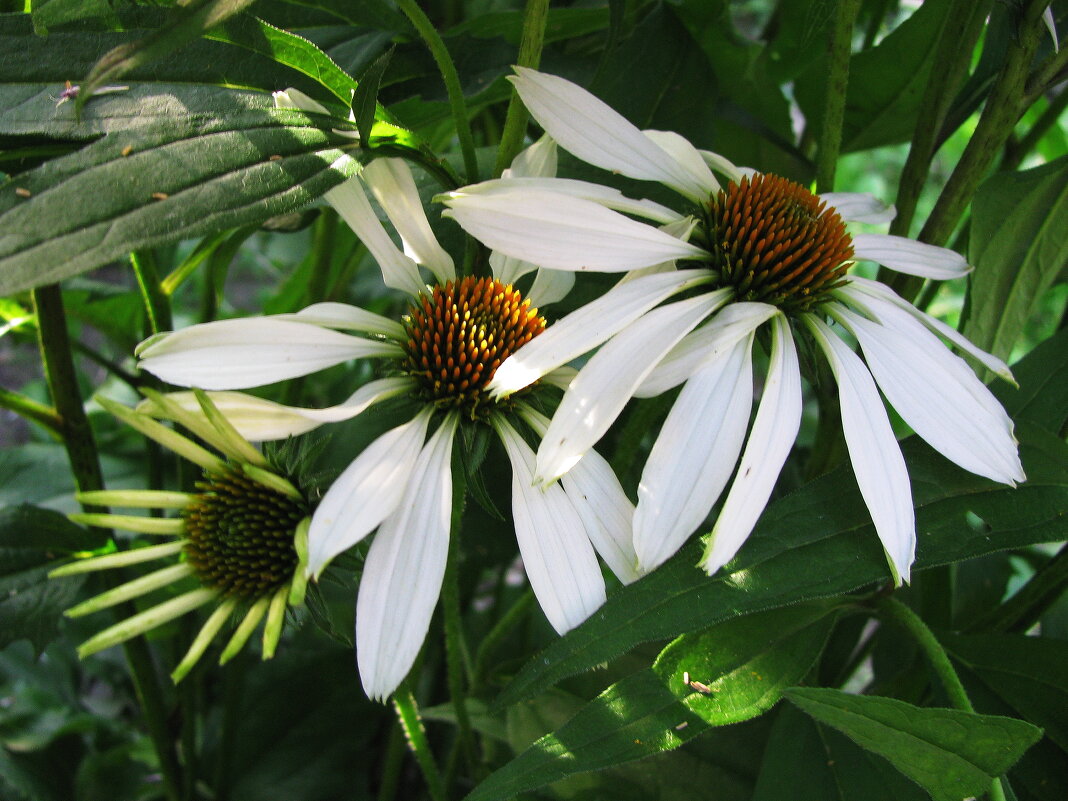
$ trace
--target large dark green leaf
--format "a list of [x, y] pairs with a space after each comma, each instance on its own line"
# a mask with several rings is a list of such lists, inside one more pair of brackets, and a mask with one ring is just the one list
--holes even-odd
[[785, 692], [786, 697], [812, 717], [842, 732], [859, 745], [889, 760], [897, 769], [927, 790], [935, 801], [956, 801], [969, 796], [978, 797], [988, 790], [993, 779], [1005, 773], [1041, 735], [1041, 730], [1023, 721], [956, 710], [918, 707], [895, 699], [850, 695], [833, 689], [815, 688], [794, 688]]
[[[47, 163], [0, 187], [0, 294], [7, 294], [65, 278], [122, 257], [132, 251], [251, 224], [301, 207], [354, 173], [360, 165], [339, 149], [352, 141], [332, 131], [339, 123], [333, 118], [269, 108], [270, 98], [245, 95], [250, 107], [242, 114], [196, 115], [177, 114], [172, 119], [113, 133], [75, 153]], [[148, 89], [135, 93], [150, 108], [170, 101]], [[227, 94], [225, 90], [204, 88], [207, 93]]]
[[56, 636], [63, 611], [74, 603], [81, 581], [48, 581], [47, 574], [62, 558], [79, 551], [91, 550], [104, 544], [102, 538], [70, 522], [59, 513], [26, 505], [0, 509], [0, 649], [21, 638], [29, 639], [39, 652]]
[[963, 332], [980, 347], [1006, 360], [1034, 310], [1036, 303], [1068, 263], [1068, 240], [1063, 233], [1068, 229], [1068, 156], [1024, 172], [1000, 173], [989, 178], [979, 189], [973, 202], [973, 220], [970, 230], [969, 257], [975, 268], [970, 290], [970, 314]]

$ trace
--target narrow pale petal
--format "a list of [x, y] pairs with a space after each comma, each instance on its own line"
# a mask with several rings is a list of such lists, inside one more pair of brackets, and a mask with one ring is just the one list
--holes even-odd
[[550, 268], [581, 271], [624, 272], [674, 259], [697, 259], [709, 256], [706, 251], [669, 235], [650, 225], [636, 221], [591, 201], [554, 192], [513, 188], [486, 194], [452, 193], [445, 202], [451, 208], [443, 214], [452, 217], [469, 233], [494, 250]]
[[305, 375], [354, 359], [403, 355], [399, 345], [351, 336], [310, 324], [264, 318], [242, 318], [195, 325], [152, 340], [138, 350], [140, 368], [152, 373], [168, 383], [211, 390], [240, 389], [260, 386]]
[[324, 194], [326, 199], [349, 225], [367, 248], [380, 267], [386, 285], [414, 296], [426, 290], [426, 286], [414, 261], [397, 248], [371, 207], [366, 197], [360, 177], [356, 175]]
[[431, 413], [428, 409], [410, 421], [383, 434], [366, 448], [333, 483], [314, 513], [309, 533], [309, 574], [317, 576], [333, 557], [357, 543], [374, 529], [396, 509], [402, 498], [424, 442]]
[[848, 303], [857, 303], [862, 293], [864, 302], [876, 314], [876, 318], [884, 324], [905, 329], [906, 323], [902, 313], [917, 320], [927, 328], [945, 339], [1006, 381], [1016, 385], [1012, 372], [1004, 361], [980, 349], [955, 329], [938, 319], [921, 311], [899, 296], [891, 289], [879, 282], [851, 275], [848, 284], [834, 291]]
[[706, 364], [719, 358], [758, 327], [777, 313], [775, 307], [767, 304], [750, 302], [739, 302], [728, 305], [707, 323], [689, 334], [672, 349], [645, 380], [635, 393], [635, 397], [653, 397], [678, 385]]
[[132, 616], [98, 633], [77, 648], [79, 658], [83, 658], [146, 632], [217, 599], [218, 593], [215, 589], [200, 588], [171, 599]]
[[622, 116], [587, 91], [565, 79], [517, 66], [517, 75], [511, 78], [521, 98], [533, 117], [563, 148], [590, 164], [634, 178], [661, 182], [695, 201], [707, 198], [712, 188], [702, 181], [703, 176], [693, 174]]
[[569, 470], [601, 437], [611, 425], [639, 385], [668, 351], [720, 303], [717, 293], [710, 293], [652, 310], [616, 336], [601, 348], [581, 370], [563, 397], [538, 451], [537, 476], [540, 482], [551, 482]]
[[183, 492], [158, 490], [99, 490], [95, 491], [75, 492], [75, 499], [82, 504], [101, 506], [114, 506], [132, 508], [181, 509], [197, 496], [195, 494]]
[[710, 575], [731, 560], [748, 537], [766, 506], [783, 465], [791, 450], [800, 426], [803, 404], [799, 361], [787, 319], [782, 314], [772, 317], [772, 341], [769, 368], [758, 410], [735, 477], [712, 531], [701, 564]]
[[[627, 497], [610, 465], [596, 450], [590, 449], [576, 465], [561, 478], [561, 484], [582, 520], [593, 547], [621, 582], [627, 585], [638, 578], [637, 559], [633, 544], [632, 525], [634, 506]], [[549, 419], [527, 406], [522, 411], [523, 416], [540, 437], [547, 431]]]
[[606, 596], [603, 578], [583, 521], [563, 488], [556, 484], [545, 487], [533, 486], [534, 453], [514, 430], [500, 417], [493, 421], [508, 454], [512, 467], [512, 508], [517, 538], [526, 573], [536, 597], [550, 623], [558, 633], [563, 634], [586, 619], [604, 603]]
[[[254, 443], [280, 439], [305, 433], [323, 424], [344, 421], [358, 415], [378, 402], [402, 394], [412, 388], [412, 381], [405, 377], [392, 377], [372, 381], [360, 388], [341, 404], [321, 409], [316, 409], [287, 406], [240, 392], [213, 392], [208, 394], [215, 404], [242, 436]], [[177, 392], [166, 395], [169, 399], [185, 408], [192, 409], [197, 402], [193, 392]], [[143, 401], [137, 408], [147, 414], [157, 413], [151, 401]]]
[[608, 340], [664, 300], [675, 294], [709, 281], [713, 273], [705, 270], [687, 270], [654, 274], [618, 284], [602, 296], [556, 322], [502, 363], [488, 386], [494, 397], [506, 396], [534, 382], [544, 375]]
[[681, 219], [685, 216], [668, 207], [647, 199], [635, 199], [624, 195], [619, 190], [594, 183], [580, 180], [550, 177], [523, 177], [507, 179], [503, 177], [463, 187], [457, 191], [440, 194], [435, 198], [451, 206], [453, 199], [477, 195], [484, 197], [511, 193], [519, 190], [544, 192], [563, 195], [592, 202], [612, 210], [639, 217], [661, 224], [668, 224]]
[[230, 597], [218, 605], [201, 628], [180, 663], [171, 673], [172, 681], [176, 684], [180, 682], [196, 664], [236, 608], [239, 600], [235, 597]]
[[181, 538], [170, 542], [154, 546], [129, 549], [96, 557], [81, 559], [64, 565], [49, 572], [48, 577], [53, 578], [122, 567], [154, 560], [181, 553], [185, 543]]
[[209, 471], [218, 472], [225, 469], [225, 462], [199, 445], [159, 422], [121, 404], [102, 396], [98, 396], [94, 399], [106, 410], [147, 437], [153, 440], [172, 452]]
[[138, 515], [121, 515], [102, 513], [71, 513], [68, 517], [72, 522], [104, 528], [117, 528], [127, 531], [155, 535], [178, 535], [184, 531], [184, 520], [180, 518], [163, 518]]
[[71, 618], [79, 617], [117, 605], [179, 581], [184, 578], [193, 574], [193, 569], [190, 564], [184, 562], [166, 567], [127, 582], [87, 600], [67, 610], [64, 614]]
[[828, 325], [814, 315], [808, 314], [803, 319], [826, 357], [838, 384], [843, 429], [852, 467], [859, 487], [887, 556], [896, 583], [907, 582], [915, 553], [916, 539], [914, 508], [907, 469], [874, 380], [861, 360], [833, 331]]
[[837, 304], [829, 304], [828, 308], [852, 331], [860, 343], [871, 372], [890, 404], [916, 433], [947, 458], [970, 472], [1007, 484], [1025, 480], [1013, 433], [1013, 423], [985, 386], [962, 360], [947, 350], [938, 339], [918, 322], [908, 318], [915, 328], [909, 333], [873, 322]]
[[356, 652], [359, 671], [364, 690], [371, 699], [384, 699], [393, 692], [409, 671], [425, 638], [438, 597], [446, 566], [449, 544], [452, 504], [451, 451], [458, 418], [450, 415], [422, 450], [412, 470], [404, 496], [393, 514], [383, 522], [370, 548], [359, 588], [356, 612]]
[[558, 160], [558, 149], [555, 141], [549, 135], [544, 135], [535, 142], [520, 152], [513, 160], [509, 168], [503, 171], [502, 178], [544, 177], [556, 176]]
[[277, 589], [271, 598], [261, 644], [262, 660], [272, 659], [275, 654], [280, 638], [283, 626], [286, 609], [291, 587], [287, 584]]
[[641, 572], [649, 572], [673, 555], [705, 519], [732, 474], [745, 438], [753, 396], [751, 346], [754, 337], [750, 333], [720, 358], [703, 367], [686, 382], [662, 427], [649, 455], [638, 488], [638, 502], [634, 517], [634, 544]]
[[844, 221], [877, 224], [887, 223], [893, 220], [896, 215], [896, 208], [891, 204], [887, 204], [871, 195], [864, 193], [831, 192], [820, 194], [819, 198], [835, 209]]
[[388, 318], [349, 304], [330, 302], [323, 302], [310, 305], [297, 313], [273, 315], [271, 319], [297, 321], [328, 328], [357, 331], [361, 333], [382, 335], [391, 339], [404, 341], [407, 335], [403, 326], [399, 323]]
[[255, 601], [237, 627], [220, 655], [219, 665], [224, 665], [236, 656], [243, 648], [266, 613], [271, 600], [270, 596], [260, 597]]
[[411, 171], [406, 162], [398, 158], [378, 158], [365, 166], [360, 176], [371, 190], [376, 200], [386, 213], [402, 239], [405, 254], [430, 270], [441, 284], [457, 277], [451, 256], [441, 247], [431, 229]]
[[853, 237], [855, 259], [872, 261], [901, 273], [938, 280], [948, 280], [964, 276], [972, 270], [963, 257], [949, 249], [918, 242], [904, 237], [881, 234], [858, 234]]

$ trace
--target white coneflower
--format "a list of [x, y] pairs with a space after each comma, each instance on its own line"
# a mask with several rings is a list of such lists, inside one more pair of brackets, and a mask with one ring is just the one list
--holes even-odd
[[[213, 400], [239, 431], [254, 440], [274, 439], [308, 431], [323, 423], [347, 419], [388, 398], [403, 396], [420, 402], [411, 420], [382, 435], [359, 454], [329, 489], [314, 514], [309, 533], [309, 573], [316, 576], [330, 560], [377, 529], [360, 582], [356, 620], [357, 658], [365, 691], [376, 699], [389, 695], [408, 672], [425, 637], [445, 572], [452, 505], [451, 449], [459, 426], [488, 425], [499, 435], [518, 477], [532, 469], [533, 452], [519, 431], [535, 432], [541, 423], [521, 399], [494, 400], [485, 390], [500, 362], [543, 331], [545, 322], [529, 299], [500, 277], [505, 269], [513, 276], [531, 268], [509, 259], [492, 259], [495, 276], [454, 278], [428, 239], [410, 258], [397, 249], [367, 204], [361, 188], [349, 181], [329, 198], [375, 255], [393, 285], [406, 289], [411, 297], [408, 314], [400, 323], [343, 303], [317, 304], [295, 314], [212, 322], [153, 338], [138, 348], [142, 368], [173, 384], [220, 390], [249, 388], [303, 375], [356, 358], [377, 359], [385, 376], [368, 383], [342, 404], [326, 409], [297, 409], [230, 391], [212, 393]], [[637, 577], [628, 526], [633, 508], [607, 464], [593, 453], [569, 491], [540, 488], [518, 478], [512, 483], [516, 532], [528, 577], [547, 618], [557, 631], [565, 632], [589, 616], [606, 598], [596, 551], [624, 582]], [[361, 180], [370, 186], [407, 243], [405, 231], [430, 231], [406, 164], [382, 158], [364, 169]], [[571, 280], [538, 276], [530, 292], [551, 298], [565, 291]], [[428, 288], [417, 270], [430, 259], [437, 260], [436, 283]], [[533, 154], [546, 163], [553, 143], [540, 143]], [[194, 400], [188, 393], [175, 393], [170, 400], [188, 407]], [[556, 384], [567, 371], [545, 378], [544, 385]], [[531, 162], [529, 149], [520, 164]]]
[[272, 657], [277, 647], [287, 605], [303, 602], [310, 505], [295, 485], [269, 464], [262, 454], [234, 430], [203, 392], [196, 394], [196, 412], [175, 405], [162, 396], [153, 394], [153, 402], [219, 452], [218, 456], [147, 415], [104, 398], [97, 399], [105, 409], [161, 445], [199, 466], [204, 471], [193, 492], [122, 490], [81, 492], [76, 495], [81, 504], [173, 511], [170, 517], [101, 513], [71, 514], [75, 522], [163, 537], [161, 544], [114, 552], [78, 560], [52, 571], [53, 578], [166, 560], [172, 564], [97, 595], [65, 612], [70, 618], [89, 614], [184, 583], [189, 588], [96, 634], [77, 649], [82, 658], [146, 632], [202, 606], [216, 606], [171, 677], [176, 682], [185, 676], [232, 617], [242, 618], [220, 656], [221, 665], [237, 654], [266, 616], [262, 645], [263, 659]]
[[[625, 200], [597, 185], [556, 179], [491, 181], [444, 195], [447, 213], [493, 249], [552, 269], [633, 272], [605, 295], [561, 320], [500, 367], [489, 389], [502, 398], [582, 353], [603, 344], [570, 385], [537, 451], [536, 479], [545, 484], [564, 474], [609, 428], [629, 398], [651, 396], [684, 384], [651, 452], [639, 486], [633, 538], [642, 571], [651, 570], [673, 554], [703, 521], [734, 474], [701, 563], [710, 574], [731, 560], [760, 516], [798, 431], [803, 403], [795, 339], [807, 337], [826, 358], [838, 384], [845, 438], [854, 472], [897, 582], [908, 578], [917, 536], [908, 474], [878, 390], [921, 437], [963, 468], [1009, 485], [1024, 479], [1009, 417], [964, 361], [945, 348], [940, 335], [1006, 379], [1012, 380], [1006, 364], [976, 348], [952, 329], [911, 306], [884, 285], [846, 273], [854, 260], [871, 260], [901, 272], [936, 279], [959, 277], [970, 269], [957, 253], [896, 236], [847, 233], [846, 221], [886, 222], [894, 211], [865, 194], [842, 193], [819, 196], [786, 179], [739, 168], [670, 132], [639, 130], [588, 92], [561, 78], [520, 68], [513, 82], [532, 115], [560, 145], [588, 163], [634, 178], [658, 181], [679, 192], [687, 201], [684, 213], [643, 201]], [[752, 402], [752, 348], [758, 326], [770, 327], [770, 362], [762, 399], [746, 441]], [[665, 305], [663, 300], [699, 285], [708, 291]], [[860, 342], [866, 365], [840, 336], [844, 329]], [[728, 177], [723, 188], [711, 169]]]

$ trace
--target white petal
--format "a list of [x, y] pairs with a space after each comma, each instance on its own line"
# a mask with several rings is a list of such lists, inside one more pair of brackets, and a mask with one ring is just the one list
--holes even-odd
[[853, 303], [859, 300], [858, 291], [864, 295], [864, 303], [874, 310], [877, 319], [884, 324], [907, 330], [907, 322], [902, 314], [910, 316], [966, 353], [997, 375], [1015, 385], [1015, 380], [1011, 371], [1004, 361], [980, 349], [955, 329], [940, 320], [923, 312], [896, 294], [893, 290], [879, 282], [851, 275], [848, 284], [836, 290], [837, 294], [848, 302]]
[[603, 604], [606, 596], [603, 578], [582, 520], [564, 490], [556, 484], [545, 487], [533, 486], [534, 453], [522, 439], [501, 417], [494, 422], [512, 464], [512, 508], [517, 538], [525, 570], [533, 590], [550, 623], [558, 633], [562, 634], [578, 625]]
[[635, 393], [635, 397], [652, 397], [675, 387], [709, 362], [718, 359], [759, 326], [776, 314], [775, 306], [754, 302], [737, 302], [728, 305], [707, 323], [689, 334], [672, 349], [649, 375]]
[[403, 351], [395, 343], [375, 341], [347, 335], [305, 323], [264, 318], [239, 318], [196, 325], [147, 340], [138, 347], [139, 367], [172, 384], [210, 389], [245, 389], [309, 374], [353, 359], [403, 355]]
[[[632, 532], [633, 505], [627, 497], [610, 465], [596, 450], [590, 449], [576, 465], [561, 478], [561, 484], [582, 520], [588, 537], [597, 552], [621, 582], [627, 585], [638, 578], [637, 556], [634, 550]], [[544, 436], [550, 420], [529, 407], [522, 414], [539, 436]]]
[[452, 258], [439, 244], [430, 227], [410, 169], [404, 160], [397, 158], [379, 158], [364, 167], [361, 176], [395, 227], [403, 242], [405, 254], [430, 270], [441, 284], [455, 279], [456, 275]]
[[313, 515], [308, 537], [309, 553], [307, 573], [317, 576], [332, 558], [360, 541], [396, 509], [412, 477], [417, 458], [422, 448], [431, 413], [427, 409], [411, 421], [386, 432], [364, 449], [332, 484]]
[[634, 544], [641, 572], [649, 572], [673, 555], [705, 519], [733, 472], [747, 430], [753, 395], [751, 347], [753, 338], [751, 333], [721, 357], [703, 367], [686, 382], [653, 445], [638, 486], [638, 502], [634, 517]]
[[450, 460], [457, 418], [449, 416], [419, 454], [402, 500], [394, 513], [382, 523], [370, 549], [360, 582], [356, 612], [356, 655], [363, 688], [371, 699], [384, 699], [394, 691], [410, 670], [425, 638], [439, 594], [447, 563], [452, 507], [452, 480]]
[[872, 261], [898, 272], [938, 280], [948, 280], [964, 276], [972, 269], [961, 255], [949, 249], [918, 242], [904, 237], [881, 234], [857, 234], [852, 237], [855, 259]]
[[604, 207], [662, 224], [670, 223], [683, 219], [684, 215], [663, 205], [647, 199], [635, 199], [624, 195], [616, 189], [581, 180], [550, 177], [519, 177], [489, 180], [436, 196], [438, 200], [450, 205], [453, 199], [474, 195], [488, 196], [513, 193], [517, 190], [548, 192], [590, 201]]
[[326, 199], [349, 225], [367, 248], [382, 270], [384, 284], [388, 286], [408, 293], [414, 296], [426, 290], [426, 285], [419, 273], [416, 263], [397, 248], [371, 207], [366, 197], [360, 177], [356, 175], [324, 194]]
[[549, 135], [544, 135], [535, 142], [520, 152], [513, 160], [509, 168], [503, 171], [501, 178], [520, 178], [531, 177], [538, 178], [555, 176], [557, 171], [558, 155], [556, 142]]
[[273, 315], [271, 319], [303, 322], [329, 328], [357, 331], [362, 333], [377, 334], [401, 341], [405, 341], [407, 337], [404, 327], [395, 321], [353, 305], [333, 302], [323, 302], [310, 305], [297, 313]]
[[907, 582], [914, 557], [916, 541], [915, 521], [910, 482], [902, 455], [874, 381], [863, 363], [822, 320], [808, 313], [803, 318], [826, 357], [838, 384], [843, 429], [852, 467], [859, 487], [887, 556], [896, 583]]
[[1059, 52], [1059, 44], [1052, 4], [1047, 6], [1042, 16], [1043, 21], [1048, 31], [1053, 43], [1055, 53]]
[[704, 176], [693, 174], [622, 116], [588, 92], [567, 80], [526, 68], [516, 67], [517, 75], [511, 78], [521, 98], [533, 117], [562, 147], [586, 162], [634, 178], [661, 182], [695, 201], [705, 199], [716, 187], [702, 182]]
[[845, 222], [858, 222], [872, 224], [879, 224], [891, 222], [896, 215], [896, 209], [892, 204], [888, 204], [867, 193], [858, 193], [833, 192], [820, 194], [819, 198], [835, 209]]
[[[293, 407], [243, 393], [226, 391], [208, 393], [213, 403], [242, 436], [253, 443], [280, 439], [305, 433], [325, 423], [339, 422], [357, 416], [371, 406], [387, 398], [404, 393], [412, 387], [411, 379], [399, 377], [375, 380], [360, 388], [342, 404], [321, 409]], [[201, 406], [192, 392], [167, 393], [168, 398], [190, 412], [199, 414]], [[154, 405], [147, 399], [136, 407], [151, 414]]]
[[671, 236], [652, 226], [636, 221], [588, 200], [542, 190], [517, 188], [477, 194], [452, 193], [445, 201], [450, 208], [444, 214], [452, 217], [469, 233], [494, 250], [550, 268], [580, 271], [622, 272], [674, 259], [694, 259], [709, 256], [705, 251]]
[[772, 346], [769, 368], [760, 403], [737, 473], [712, 531], [701, 564], [710, 575], [731, 560], [748, 537], [766, 506], [782, 467], [791, 450], [800, 426], [803, 402], [798, 355], [785, 316], [777, 315], [772, 318]]
[[701, 149], [698, 152], [709, 167], [714, 171], [726, 177], [729, 182], [740, 183], [742, 177], [755, 171], [744, 168], [740, 168], [723, 156], [714, 152]]
[[563, 300], [575, 285], [575, 274], [566, 270], [553, 270], [545, 269], [538, 271], [527, 295], [532, 305], [540, 307]]
[[272, 94], [276, 108], [284, 108], [311, 111], [322, 114], [330, 114], [327, 108], [296, 88], [289, 88], [283, 91], [277, 91]]
[[717, 193], [721, 187], [699, 150], [692, 145], [687, 139], [675, 132], [646, 129], [641, 132], [664, 151], [690, 175], [699, 192], [696, 201], [707, 201], [710, 195]]
[[523, 346], [497, 369], [488, 387], [494, 397], [506, 396], [532, 383], [547, 373], [597, 346], [628, 326], [649, 310], [672, 295], [708, 281], [712, 274], [704, 270], [686, 270], [654, 274], [617, 285], [602, 296], [551, 325], [540, 335]]
[[601, 348], [580, 371], [561, 401], [538, 451], [537, 472], [539, 481], [550, 482], [567, 472], [601, 437], [611, 425], [645, 377], [674, 345], [721, 302], [718, 293], [710, 293], [652, 310], [617, 335]]
[[489, 259], [492, 275], [497, 280], [504, 284], [514, 284], [525, 275], [537, 269], [537, 265], [522, 259], [513, 258], [497, 251], [491, 251]]
[[844, 322], [860, 342], [871, 372], [891, 405], [914, 431], [944, 456], [968, 471], [1008, 485], [1025, 479], [1018, 455], [1012, 421], [989, 391], [962, 360], [947, 350], [938, 339], [919, 323], [909, 318], [915, 329], [909, 333], [873, 322], [837, 304], [830, 304], [829, 309]]

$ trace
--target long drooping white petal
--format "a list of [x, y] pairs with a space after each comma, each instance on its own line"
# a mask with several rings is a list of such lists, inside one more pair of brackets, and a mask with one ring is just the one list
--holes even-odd
[[329, 328], [357, 331], [363, 333], [376, 334], [400, 341], [406, 340], [407, 336], [403, 326], [394, 320], [349, 304], [330, 302], [321, 302], [309, 306], [296, 313], [275, 315], [270, 319], [297, 321]]
[[[589, 538], [597, 552], [621, 582], [627, 585], [638, 578], [637, 559], [633, 544], [632, 525], [634, 506], [627, 497], [610, 465], [595, 449], [590, 449], [575, 466], [561, 477], [561, 484], [582, 520]], [[523, 411], [523, 416], [539, 436], [544, 436], [550, 420], [528, 406]]]
[[682, 219], [684, 215], [668, 207], [647, 199], [635, 199], [624, 195], [619, 190], [582, 180], [550, 177], [523, 177], [507, 179], [503, 177], [463, 187], [455, 191], [438, 195], [437, 199], [451, 206], [456, 199], [472, 196], [491, 197], [495, 195], [506, 195], [517, 190], [554, 193], [592, 202], [609, 209], [643, 218], [661, 224], [668, 224]]
[[449, 415], [419, 454], [403, 497], [394, 513], [383, 522], [370, 548], [359, 587], [356, 612], [356, 656], [362, 684], [369, 698], [383, 700], [394, 691], [410, 670], [425, 637], [439, 594], [446, 567], [449, 545], [452, 503], [451, 453], [457, 422], [455, 415]]
[[328, 191], [324, 197], [348, 224], [367, 248], [381, 269], [384, 283], [388, 286], [408, 293], [414, 296], [426, 290], [426, 286], [414, 261], [398, 249], [372, 209], [363, 189], [362, 181], [359, 175], [355, 175], [340, 185]]
[[364, 167], [361, 177], [387, 215], [401, 237], [406, 255], [429, 269], [441, 284], [456, 278], [453, 260], [438, 242], [431, 229], [410, 169], [404, 160], [397, 158], [379, 158]]
[[[412, 379], [405, 377], [392, 377], [373, 381], [360, 388], [341, 404], [320, 409], [293, 407], [243, 393], [229, 391], [209, 392], [209, 396], [218, 409], [243, 437], [252, 442], [264, 442], [303, 434], [323, 424], [343, 421], [358, 415], [374, 404], [407, 391], [413, 387]], [[167, 397], [191, 413], [198, 413], [201, 408], [193, 392], [168, 393]], [[153, 414], [157, 406], [150, 400], [144, 400], [137, 407], [138, 411]]]
[[918, 322], [908, 318], [915, 328], [910, 332], [876, 323], [837, 304], [829, 304], [828, 308], [854, 333], [862, 347], [870, 370], [890, 403], [912, 429], [935, 449], [966, 470], [1005, 484], [1014, 484], [1025, 479], [1019, 458], [1011, 420], [987, 389], [964, 362], [945, 348], [939, 340]]
[[858, 222], [872, 224], [880, 224], [892, 221], [896, 215], [896, 208], [891, 204], [887, 204], [871, 195], [864, 193], [829, 192], [820, 194], [818, 197], [836, 210], [845, 222]]
[[427, 409], [407, 423], [386, 432], [364, 449], [332, 484], [313, 515], [308, 537], [308, 575], [317, 576], [332, 558], [355, 544], [372, 531], [397, 508], [412, 477], [418, 455], [422, 449], [431, 412]]
[[541, 607], [555, 630], [562, 634], [578, 625], [604, 603], [606, 597], [603, 579], [582, 519], [562, 487], [556, 484], [545, 487], [535, 486], [533, 477], [534, 453], [503, 418], [495, 418], [494, 423], [512, 465], [512, 507], [517, 539], [528, 579]]
[[564, 395], [538, 451], [537, 476], [540, 482], [551, 482], [565, 473], [601, 438], [646, 376], [672, 347], [719, 304], [717, 293], [710, 293], [653, 310], [625, 329], [601, 348], [581, 370]]
[[718, 188], [713, 179], [711, 186], [705, 176], [693, 173], [626, 119], [590, 93], [567, 80], [518, 66], [516, 75], [511, 79], [525, 105], [536, 120], [563, 148], [590, 164], [637, 179], [659, 181], [695, 201], [707, 199], [708, 194]]
[[879, 282], [857, 276], [850, 276], [847, 284], [834, 291], [848, 303], [860, 301], [862, 296], [865, 304], [871, 308], [882, 323], [896, 327], [905, 326], [904, 315], [912, 317], [930, 330], [947, 340], [1000, 377], [1015, 385], [1013, 374], [1006, 363], [976, 346], [955, 329], [938, 319], [921, 311], [899, 296], [891, 289]]
[[602, 296], [556, 322], [502, 363], [488, 387], [494, 397], [506, 396], [532, 383], [550, 371], [603, 343], [668, 297], [710, 280], [713, 273], [705, 270], [686, 270], [654, 274], [618, 284]]
[[241, 318], [200, 324], [149, 339], [138, 347], [139, 367], [152, 373], [168, 383], [212, 390], [250, 388], [309, 374], [353, 359], [404, 355], [397, 344], [351, 336], [310, 324], [266, 318]]
[[749, 334], [721, 357], [703, 367], [686, 382], [662, 427], [648, 457], [638, 488], [638, 502], [634, 517], [634, 545], [642, 573], [651, 571], [675, 553], [706, 517], [732, 474], [745, 438], [753, 396], [751, 347], [754, 335]]
[[689, 334], [674, 347], [645, 380], [635, 393], [635, 397], [654, 397], [680, 384], [704, 365], [720, 357], [776, 313], [775, 307], [767, 304], [751, 302], [739, 302], [730, 304], [707, 323]]
[[915, 521], [910, 482], [902, 455], [874, 381], [864, 364], [824, 322], [814, 315], [808, 314], [802, 318], [827, 358], [838, 385], [843, 429], [852, 467], [859, 487], [887, 556], [896, 582], [908, 581], [916, 543]]
[[494, 250], [550, 268], [583, 271], [623, 272], [674, 259], [695, 259], [709, 256], [704, 250], [664, 233], [654, 226], [639, 222], [588, 200], [550, 191], [513, 188], [488, 193], [468, 194], [456, 191], [445, 200], [449, 208], [443, 215], [453, 217], [466, 231]]
[[732, 559], [751, 532], [765, 507], [799, 430], [803, 404], [799, 361], [787, 318], [778, 314], [772, 318], [772, 341], [769, 368], [758, 410], [735, 477], [712, 531], [700, 564], [711, 575]]
[[918, 242], [904, 237], [882, 234], [859, 234], [852, 236], [855, 259], [875, 262], [898, 272], [938, 280], [947, 280], [962, 277], [972, 270], [963, 257], [949, 249]]

